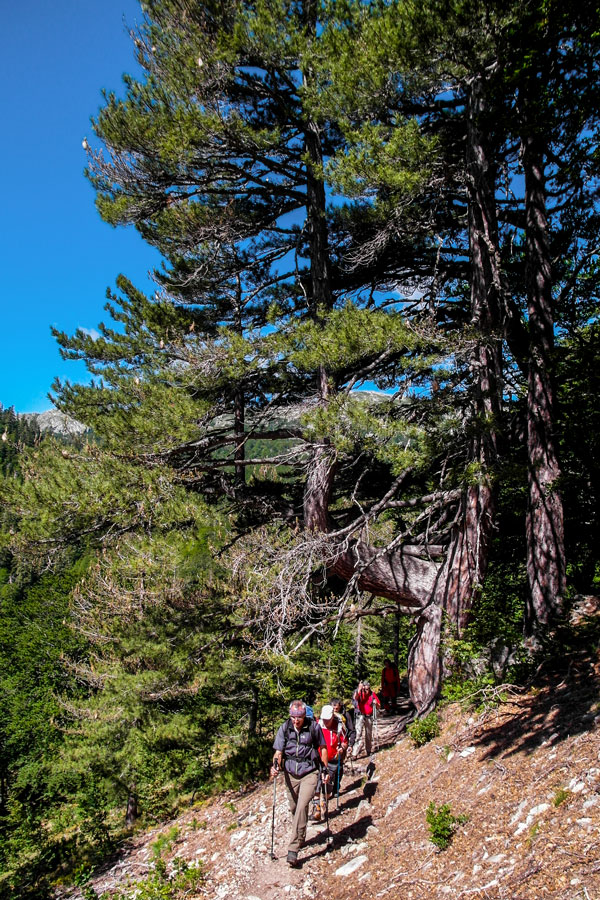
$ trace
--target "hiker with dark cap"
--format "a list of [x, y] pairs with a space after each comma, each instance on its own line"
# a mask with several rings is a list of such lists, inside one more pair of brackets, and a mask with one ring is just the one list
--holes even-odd
[[282, 767], [288, 795], [289, 806], [293, 817], [292, 827], [287, 854], [287, 861], [290, 866], [298, 867], [298, 852], [305, 843], [309, 804], [317, 788], [320, 765], [323, 769], [322, 780], [326, 785], [329, 780], [327, 746], [320, 724], [306, 717], [306, 705], [301, 701], [296, 700], [290, 704], [288, 720], [279, 727], [273, 746], [275, 750], [271, 772], [272, 777], [276, 777]]
[[364, 681], [359, 683], [358, 687], [353, 696], [353, 703], [355, 708], [356, 730], [356, 741], [352, 753], [352, 758], [355, 759], [359, 756], [359, 750], [364, 738], [365, 755], [370, 757], [372, 744], [373, 722], [373, 712], [375, 707], [380, 707], [380, 702], [377, 696], [372, 690], [368, 681]]

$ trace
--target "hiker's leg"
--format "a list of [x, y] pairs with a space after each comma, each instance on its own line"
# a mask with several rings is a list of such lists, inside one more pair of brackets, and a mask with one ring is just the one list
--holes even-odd
[[294, 816], [297, 806], [299, 786], [301, 780], [293, 776], [289, 772], [285, 771], [284, 776], [287, 792], [288, 802], [291, 814]]
[[364, 724], [364, 716], [359, 713], [356, 716], [356, 721], [355, 725], [356, 729], [356, 738], [352, 753], [353, 758], [357, 757], [359, 753], [359, 749], [361, 745], [362, 741], [363, 732]]
[[371, 753], [372, 743], [372, 731], [373, 725], [371, 717], [365, 717], [364, 720], [365, 746], [365, 752], [368, 757]]
[[316, 771], [296, 780], [298, 784], [297, 800], [293, 822], [290, 842], [288, 846], [288, 851], [293, 851], [297, 852], [303, 845], [305, 841], [308, 817], [308, 813], [310, 802], [316, 790], [318, 779], [318, 772]]

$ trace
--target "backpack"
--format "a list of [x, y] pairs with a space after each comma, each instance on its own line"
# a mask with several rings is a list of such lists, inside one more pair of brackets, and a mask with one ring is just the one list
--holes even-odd
[[[290, 719], [288, 718], [284, 725], [284, 736], [286, 745], [294, 729], [294, 727]], [[313, 744], [311, 751], [311, 759], [315, 766], [318, 767], [320, 763], [320, 758], [319, 749]], [[314, 718], [308, 716], [308, 706], [307, 709], [307, 714], [305, 718], [305, 724], [308, 724], [309, 730], [314, 742], [313, 727], [319, 723]], [[284, 751], [282, 760], [284, 770], [286, 757]]]

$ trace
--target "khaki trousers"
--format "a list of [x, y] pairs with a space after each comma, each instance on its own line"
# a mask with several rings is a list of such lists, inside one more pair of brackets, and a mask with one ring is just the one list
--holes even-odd
[[297, 777], [291, 774], [286, 770], [284, 775], [288, 796], [289, 807], [293, 817], [292, 827], [288, 850], [296, 852], [304, 845], [306, 834], [310, 802], [316, 790], [318, 781], [318, 771], [311, 772], [301, 777]]
[[356, 717], [356, 739], [352, 753], [352, 757], [355, 758], [358, 756], [361, 743], [364, 736], [365, 755], [369, 756], [371, 754], [373, 725], [373, 718], [357, 712]]

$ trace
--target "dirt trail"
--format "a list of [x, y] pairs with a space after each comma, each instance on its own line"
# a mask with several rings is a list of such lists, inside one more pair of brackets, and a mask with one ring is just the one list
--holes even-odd
[[[91, 880], [98, 895], [132, 885], [152, 868], [152, 848], [160, 834], [176, 835], [164, 856], [173, 867], [177, 857], [187, 861], [204, 860], [206, 882], [187, 900], [274, 900], [278, 898], [329, 900], [333, 891], [337, 900], [381, 900], [447, 900], [600, 900], [600, 662], [596, 655], [570, 658], [567, 671], [546, 676], [528, 693], [507, 690], [501, 703], [478, 716], [468, 715], [457, 704], [442, 711], [440, 737], [419, 749], [402, 733], [396, 737], [397, 721], [379, 719], [379, 748], [367, 779], [366, 758], [359, 761], [361, 771], [346, 772], [338, 811], [333, 807], [330, 818], [331, 842], [328, 846], [322, 825], [310, 825], [299, 870], [290, 869], [285, 862], [286, 840], [290, 819], [283, 785], [278, 784], [275, 814], [275, 860], [270, 859], [273, 786], [268, 782], [239, 793], [231, 792], [135, 838], [119, 860]], [[449, 847], [442, 852], [433, 846], [425, 815], [430, 802], [436, 809], [446, 803], [461, 822]], [[79, 891], [70, 892], [71, 900], [81, 899]]]

